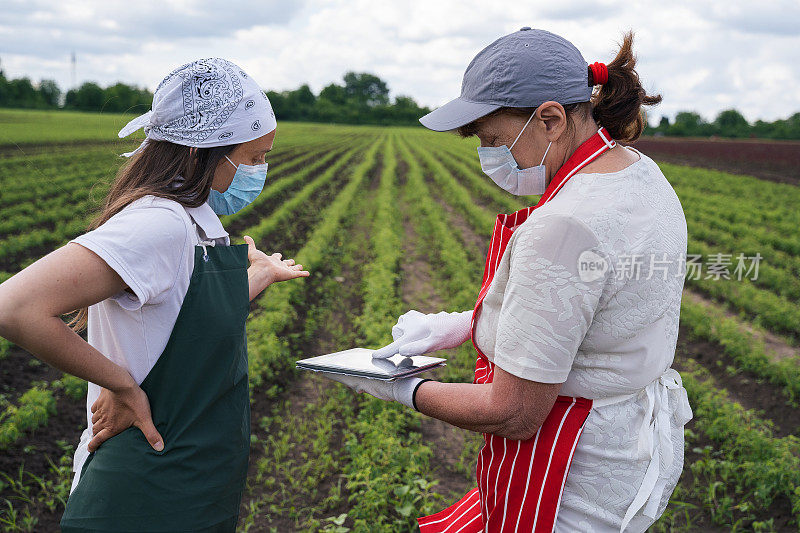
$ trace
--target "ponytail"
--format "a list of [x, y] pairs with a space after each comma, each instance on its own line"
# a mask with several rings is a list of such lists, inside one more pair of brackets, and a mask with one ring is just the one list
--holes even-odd
[[[658, 104], [662, 101], [661, 95], [647, 95], [635, 70], [636, 59], [632, 52], [633, 32], [629, 31], [623, 35], [623, 41], [616, 56], [607, 66], [607, 79], [592, 96], [592, 114], [595, 121], [606, 129], [615, 140], [626, 142], [632, 142], [638, 139], [644, 128], [644, 120], [641, 109], [643, 105], [650, 106]], [[588, 72], [589, 87], [596, 85], [591, 65]]]

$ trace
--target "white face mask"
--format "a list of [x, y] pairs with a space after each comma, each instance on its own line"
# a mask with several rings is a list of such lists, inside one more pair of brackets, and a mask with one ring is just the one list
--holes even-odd
[[[539, 166], [523, 169], [519, 168], [509, 148], [505, 145], [494, 147], [478, 147], [477, 149], [482, 170], [488, 176], [499, 186], [505, 190], [515, 195], [542, 195], [546, 188], [546, 174], [544, 160], [553, 142], [550, 142]], [[513, 147], [532, 118], [532, 114], [510, 147]]]

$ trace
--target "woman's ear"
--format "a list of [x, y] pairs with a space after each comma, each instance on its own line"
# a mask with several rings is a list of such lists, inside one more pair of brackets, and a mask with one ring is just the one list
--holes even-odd
[[545, 136], [548, 142], [554, 142], [560, 137], [566, 128], [567, 123], [566, 112], [560, 103], [553, 101], [546, 101], [537, 108], [536, 113], [537, 117], [542, 121]]

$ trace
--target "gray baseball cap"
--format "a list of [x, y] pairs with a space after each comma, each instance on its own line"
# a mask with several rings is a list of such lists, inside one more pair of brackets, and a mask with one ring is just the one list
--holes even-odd
[[555, 101], [563, 105], [591, 100], [592, 88], [588, 84], [588, 64], [575, 46], [562, 37], [544, 30], [523, 27], [518, 31], [499, 38], [476, 55], [466, 69], [462, 83], [461, 95], [419, 119], [424, 126], [435, 131], [445, 131], [460, 127], [501, 107], [535, 107], [549, 100]]

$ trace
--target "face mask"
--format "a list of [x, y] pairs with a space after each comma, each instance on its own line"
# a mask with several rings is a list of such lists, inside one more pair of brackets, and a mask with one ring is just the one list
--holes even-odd
[[[505, 145], [494, 147], [478, 147], [477, 149], [482, 170], [488, 176], [499, 186], [505, 190], [515, 195], [542, 195], [546, 188], [546, 174], [544, 160], [552, 143], [550, 142], [539, 166], [523, 169], [519, 169], [509, 147]], [[532, 114], [510, 147], [513, 147], [532, 118]]]
[[224, 157], [237, 169], [231, 183], [225, 192], [221, 192], [211, 189], [208, 202], [217, 215], [231, 215], [253, 202], [262, 190], [266, 179], [268, 163], [256, 165], [235, 164], [226, 156]]

